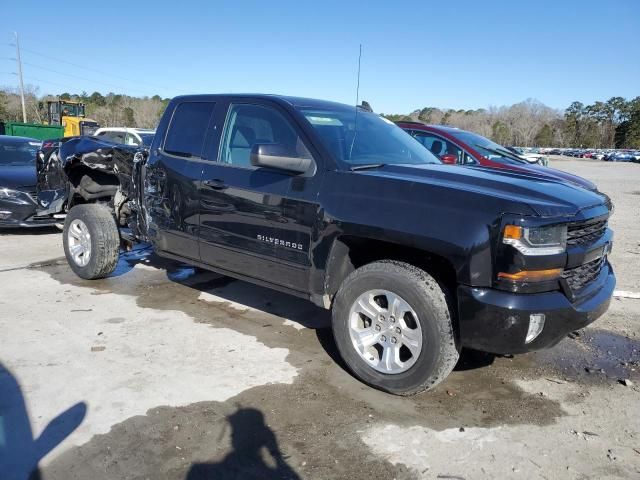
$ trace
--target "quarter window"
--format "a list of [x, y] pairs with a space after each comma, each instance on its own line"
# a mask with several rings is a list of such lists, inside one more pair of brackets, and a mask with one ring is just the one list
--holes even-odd
[[251, 166], [250, 158], [253, 147], [257, 144], [278, 144], [286, 147], [300, 156], [307, 158], [311, 156], [293, 127], [285, 117], [273, 108], [264, 106], [247, 104], [235, 104], [230, 107], [221, 144], [220, 162], [234, 166], [247, 168]]
[[168, 131], [165, 138], [164, 147], [164, 151], [169, 154], [187, 157], [201, 157], [203, 146], [209, 123], [213, 110], [215, 104], [210, 102], [186, 102], [178, 105], [174, 111]]

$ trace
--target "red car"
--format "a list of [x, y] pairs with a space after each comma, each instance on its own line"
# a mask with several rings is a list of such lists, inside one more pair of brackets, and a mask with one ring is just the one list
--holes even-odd
[[453, 127], [437, 125], [428, 125], [417, 122], [400, 121], [396, 123], [440, 159], [443, 163], [463, 165], [476, 165], [519, 172], [572, 183], [579, 186], [593, 191], [597, 189], [596, 185], [584, 178], [551, 168], [530, 164], [509, 150], [487, 138], [474, 133]]

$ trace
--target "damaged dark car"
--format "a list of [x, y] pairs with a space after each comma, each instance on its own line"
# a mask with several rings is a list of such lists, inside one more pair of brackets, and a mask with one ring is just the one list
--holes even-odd
[[83, 136], [43, 142], [37, 156], [37, 189], [38, 215], [62, 218], [75, 203], [103, 203], [116, 210], [121, 218], [127, 218], [120, 210], [126, 202], [128, 193], [133, 191], [132, 180], [132, 170], [136, 154], [143, 158], [145, 152], [137, 147], [115, 143], [103, 138]]
[[48, 216], [41, 216], [37, 214], [36, 175], [36, 154], [41, 142], [31, 138], [0, 135], [0, 228], [17, 227], [34, 227], [51, 226], [56, 222]]

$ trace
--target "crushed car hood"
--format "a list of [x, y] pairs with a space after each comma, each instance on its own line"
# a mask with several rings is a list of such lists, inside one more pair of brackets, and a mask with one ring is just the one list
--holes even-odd
[[[572, 216], [583, 210], [597, 206], [606, 205], [607, 200], [605, 195], [559, 180], [555, 180], [549, 177], [479, 166], [454, 166], [439, 164], [427, 165], [388, 165], [376, 170], [370, 170], [359, 173], [408, 181], [416, 185], [429, 185], [473, 192], [491, 197], [504, 199], [510, 211], [502, 213], [533, 214], [543, 217]], [[524, 207], [514, 211], [518, 204]]]
[[118, 176], [124, 195], [132, 190], [132, 173], [135, 154], [140, 150], [135, 147], [113, 143], [96, 137], [81, 136], [45, 142], [37, 157], [37, 183], [39, 214], [53, 214], [62, 211], [68, 199], [68, 173], [72, 167], [80, 166]]
[[133, 158], [138, 149], [135, 147], [109, 142], [95, 137], [81, 136], [67, 141], [60, 146], [59, 156], [61, 160], [63, 169], [68, 170], [74, 163], [81, 163], [90, 168], [102, 171], [131, 176], [133, 165]]

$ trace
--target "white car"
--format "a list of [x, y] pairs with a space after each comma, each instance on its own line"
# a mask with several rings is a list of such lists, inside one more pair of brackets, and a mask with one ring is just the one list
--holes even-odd
[[529, 152], [521, 148], [513, 147], [505, 147], [519, 157], [531, 164], [536, 164], [544, 166], [548, 166], [548, 160], [545, 155], [539, 153]]
[[143, 147], [150, 147], [156, 130], [150, 129], [118, 127], [105, 127], [103, 128], [99, 128], [93, 135], [97, 137], [101, 137], [113, 142], [128, 145]]

